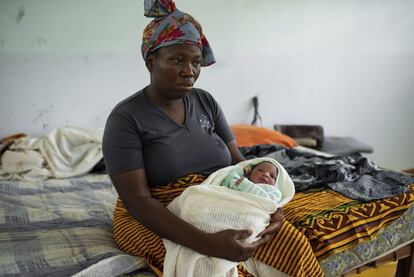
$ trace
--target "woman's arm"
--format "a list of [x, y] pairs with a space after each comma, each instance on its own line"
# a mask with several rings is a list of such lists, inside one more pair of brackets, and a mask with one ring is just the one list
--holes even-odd
[[198, 229], [176, 216], [166, 209], [162, 203], [151, 197], [150, 191], [148, 185], [144, 168], [110, 176], [117, 191], [127, 208], [130, 214], [146, 227], [162, 237], [192, 249], [200, 253], [210, 256], [218, 257], [234, 261], [242, 261], [246, 260], [252, 256], [258, 247], [268, 241], [263, 239], [250, 244], [242, 242], [251, 235], [251, 231], [245, 230], [226, 230], [216, 233], [209, 234]]
[[231, 140], [233, 141], [230, 141], [226, 144], [229, 151], [231, 155], [232, 161], [232, 165], [233, 165], [245, 160], [245, 159], [239, 150], [237, 144], [236, 140]]

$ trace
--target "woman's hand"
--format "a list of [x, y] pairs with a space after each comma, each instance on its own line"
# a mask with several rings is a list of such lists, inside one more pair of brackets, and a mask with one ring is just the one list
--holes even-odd
[[252, 243], [243, 242], [251, 235], [251, 230], [226, 230], [212, 234], [207, 234], [211, 239], [211, 243], [208, 243], [211, 247], [206, 255], [218, 257], [237, 262], [244, 261], [253, 256], [257, 248], [269, 242], [280, 229], [284, 220], [283, 209], [279, 208], [275, 213], [271, 215], [270, 224], [262, 232], [257, 235], [260, 239]]
[[263, 244], [271, 240], [275, 233], [277, 233], [280, 229], [285, 218], [284, 217], [283, 212], [283, 208], [279, 208], [276, 212], [271, 215], [270, 223], [262, 232], [257, 235], [257, 237], [261, 237], [260, 241], [264, 240]]
[[209, 239], [207, 240], [212, 242], [207, 244], [211, 246], [205, 254], [211, 256], [222, 258], [232, 261], [237, 262], [244, 261], [252, 257], [258, 247], [265, 243], [258, 241], [251, 243], [243, 242], [253, 233], [249, 230], [235, 230], [231, 229], [229, 230], [224, 230], [216, 233], [208, 234]]

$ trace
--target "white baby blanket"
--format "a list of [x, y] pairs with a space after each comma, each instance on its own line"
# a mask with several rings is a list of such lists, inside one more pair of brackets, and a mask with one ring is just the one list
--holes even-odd
[[[295, 192], [293, 182], [283, 167], [273, 159], [267, 158], [259, 158], [241, 162], [237, 165], [224, 168], [212, 174], [201, 184], [187, 188], [184, 192], [167, 206], [170, 211], [187, 222], [208, 233], [212, 233], [228, 229], [249, 229], [253, 231], [251, 236], [245, 242], [252, 242], [257, 240], [256, 236], [269, 224], [270, 215], [293, 198]], [[218, 276], [237, 276], [237, 263], [223, 259], [206, 256], [163, 238], [166, 251], [163, 276], [167, 277]], [[235, 191], [219, 185], [229, 172], [237, 166], [244, 167], [252, 164], [256, 164], [263, 161], [269, 161], [276, 165], [278, 169], [276, 184], [282, 193], [282, 200], [277, 204], [267, 199], [245, 192]]]

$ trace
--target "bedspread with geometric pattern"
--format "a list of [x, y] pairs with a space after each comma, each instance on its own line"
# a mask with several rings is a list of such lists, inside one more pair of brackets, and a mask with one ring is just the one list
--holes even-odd
[[286, 219], [290, 222], [302, 233], [308, 238], [317, 258], [322, 259], [331, 254], [341, 252], [349, 248], [358, 243], [361, 243], [374, 238], [380, 229], [386, 226], [402, 215], [414, 201], [414, 184], [409, 187], [411, 191], [397, 196], [369, 202], [363, 202], [350, 199], [330, 190], [312, 191], [297, 193], [292, 201], [285, 206], [284, 211]]

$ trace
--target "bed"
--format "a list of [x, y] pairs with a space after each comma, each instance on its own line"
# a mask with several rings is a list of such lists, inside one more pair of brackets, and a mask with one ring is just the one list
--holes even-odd
[[[108, 175], [102, 173], [91, 172], [80, 176], [59, 179], [51, 178], [41, 181], [0, 180], [0, 276], [129, 276], [152, 275], [146, 268], [144, 260], [124, 253], [117, 248], [112, 238], [112, 213], [117, 197]], [[310, 188], [297, 193], [294, 199], [285, 209], [285, 216], [294, 226], [308, 238], [326, 276], [339, 276], [362, 270], [390, 260], [398, 260], [398, 276], [413, 276], [414, 228], [414, 185], [410, 185], [407, 191], [395, 196], [373, 201], [361, 201], [348, 198], [339, 193], [327, 188]], [[242, 148], [245, 157], [270, 155], [274, 155], [275, 151], [263, 151], [255, 145]], [[279, 150], [290, 147], [276, 145], [274, 141], [266, 141], [265, 149], [269, 145]]]

